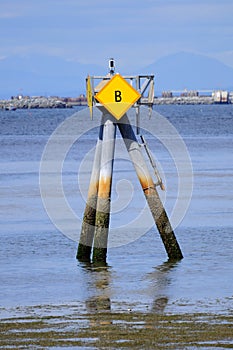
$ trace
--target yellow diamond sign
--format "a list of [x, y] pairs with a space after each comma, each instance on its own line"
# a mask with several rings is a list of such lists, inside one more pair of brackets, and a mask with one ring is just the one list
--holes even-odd
[[95, 97], [115, 118], [119, 120], [127, 111], [141, 96], [120, 74], [115, 74], [109, 81], [95, 96]]

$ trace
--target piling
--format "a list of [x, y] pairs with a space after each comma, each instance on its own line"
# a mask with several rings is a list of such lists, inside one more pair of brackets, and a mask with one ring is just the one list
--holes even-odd
[[135, 134], [132, 127], [126, 114], [125, 114], [118, 125], [121, 134], [125, 144], [139, 180], [149, 207], [155, 222], [164, 245], [170, 261], [181, 260], [183, 257], [182, 253], [172, 228], [168, 217], [153, 181], [141, 151], [141, 147], [137, 141]]
[[110, 216], [111, 192], [113, 167], [115, 146], [116, 126], [111, 115], [107, 113], [108, 114], [103, 114], [103, 141], [101, 151], [101, 159], [99, 177], [98, 192], [96, 208], [95, 225], [94, 239], [93, 254], [93, 263], [99, 262], [106, 263], [107, 247]]
[[84, 213], [79, 243], [77, 254], [76, 258], [82, 261], [90, 262], [91, 258], [91, 254], [94, 236], [95, 225], [96, 215], [96, 209], [98, 193], [99, 179], [102, 146], [103, 136], [103, 124], [101, 123], [99, 131], [99, 139], [98, 137], [95, 153], [92, 171], [89, 187], [87, 201]]

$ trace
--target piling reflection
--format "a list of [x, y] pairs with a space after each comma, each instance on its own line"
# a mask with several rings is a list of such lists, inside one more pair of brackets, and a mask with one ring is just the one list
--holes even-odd
[[150, 282], [150, 292], [153, 293], [153, 298], [154, 300], [151, 307], [151, 312], [155, 313], [156, 314], [163, 314], [169, 300], [169, 287], [171, 283], [171, 273], [170, 275], [171, 270], [175, 268], [179, 263], [180, 262], [172, 262], [168, 261], [154, 268], [154, 271], [146, 275]]
[[[86, 281], [84, 285], [86, 289], [87, 293], [85, 304], [87, 313], [100, 313], [113, 311], [116, 307], [121, 310], [131, 312], [141, 310], [155, 314], [163, 314], [169, 301], [170, 289], [171, 281], [174, 276], [171, 272], [180, 262], [166, 262], [161, 265], [156, 266], [152, 272], [142, 275], [138, 274], [138, 283], [135, 284], [135, 289], [127, 288], [126, 284], [127, 280], [123, 282], [119, 278], [117, 271], [114, 272], [117, 276], [118, 282], [117, 291], [114, 285], [113, 270], [108, 264], [95, 265], [88, 263], [82, 263], [82, 269], [84, 269]], [[122, 279], [124, 275], [124, 271], [121, 271]], [[128, 307], [127, 305], [126, 300], [128, 300]], [[113, 303], [115, 307], [111, 307]]]
[[110, 288], [111, 282], [111, 267], [104, 263], [97, 264], [86, 263], [82, 263], [82, 266], [86, 271], [89, 276], [87, 287], [89, 289], [91, 296], [87, 299], [85, 303], [87, 312], [93, 313], [107, 311], [111, 310]]

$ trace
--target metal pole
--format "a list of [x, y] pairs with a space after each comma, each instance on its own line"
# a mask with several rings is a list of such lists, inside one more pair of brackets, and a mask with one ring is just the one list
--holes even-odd
[[99, 180], [98, 189], [98, 195], [96, 208], [95, 229], [94, 237], [93, 258], [93, 262], [106, 262], [107, 248], [110, 214], [111, 188], [115, 146], [116, 128], [114, 121], [115, 120], [110, 114], [106, 114], [102, 117], [105, 119], [103, 130], [103, 138], [101, 160]]
[[83, 220], [80, 237], [78, 249], [76, 258], [82, 261], [90, 261], [91, 257], [91, 253], [94, 235], [95, 226], [96, 210], [97, 199], [99, 179], [100, 168], [101, 156], [102, 145], [103, 135], [103, 122], [102, 120], [99, 131], [99, 136], [96, 147], [93, 165], [92, 171], [88, 193], [88, 196], [86, 206], [84, 213]]
[[125, 114], [118, 125], [121, 134], [129, 154], [142, 187], [145, 196], [163, 242], [168, 255], [169, 260], [179, 260], [183, 258], [183, 256], [167, 215], [152, 179], [145, 161], [133, 130], [128, 118], [126, 114]]

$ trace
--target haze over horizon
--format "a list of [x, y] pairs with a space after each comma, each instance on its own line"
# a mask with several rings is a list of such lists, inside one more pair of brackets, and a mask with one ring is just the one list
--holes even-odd
[[[140, 72], [145, 68], [166, 60], [166, 57], [174, 57], [182, 52], [195, 61], [186, 85], [190, 85], [195, 77], [195, 70], [199, 70], [198, 76], [207, 79], [213, 75], [211, 70], [204, 77], [202, 67], [202, 61], [208, 66], [207, 59], [214, 66], [213, 60], [219, 60], [218, 73], [224, 75], [223, 86], [220, 78], [216, 76], [216, 87], [225, 88], [232, 86], [233, 58], [232, 42], [233, 30], [232, 16], [233, 12], [233, 4], [231, 0], [224, 0], [220, 2], [216, 0], [169, 0], [165, 2], [161, 0], [147, 0], [143, 2], [128, 0], [119, 0], [115, 2], [110, 2], [106, 0], [80, 2], [76, 0], [57, 0], [34, 2], [27, 0], [18, 1], [14, 0], [8, 1], [2, 0], [0, 6], [0, 31], [1, 35], [0, 56], [0, 66], [1, 80], [0, 97], [21, 92], [26, 93], [59, 93], [74, 94], [81, 93], [84, 85], [77, 82], [89, 73], [95, 75], [94, 67], [99, 70], [103, 69], [102, 74], [106, 72], [108, 59], [114, 57], [117, 63], [117, 70], [122, 73]], [[178, 88], [183, 84], [183, 68], [181, 55], [175, 68], [177, 74], [174, 78], [180, 77], [182, 83]], [[202, 58], [198, 69], [196, 65], [198, 56]], [[164, 72], [157, 72], [162, 80]], [[205, 81], [202, 86], [207, 86]], [[225, 80], [228, 75], [229, 81]]]

